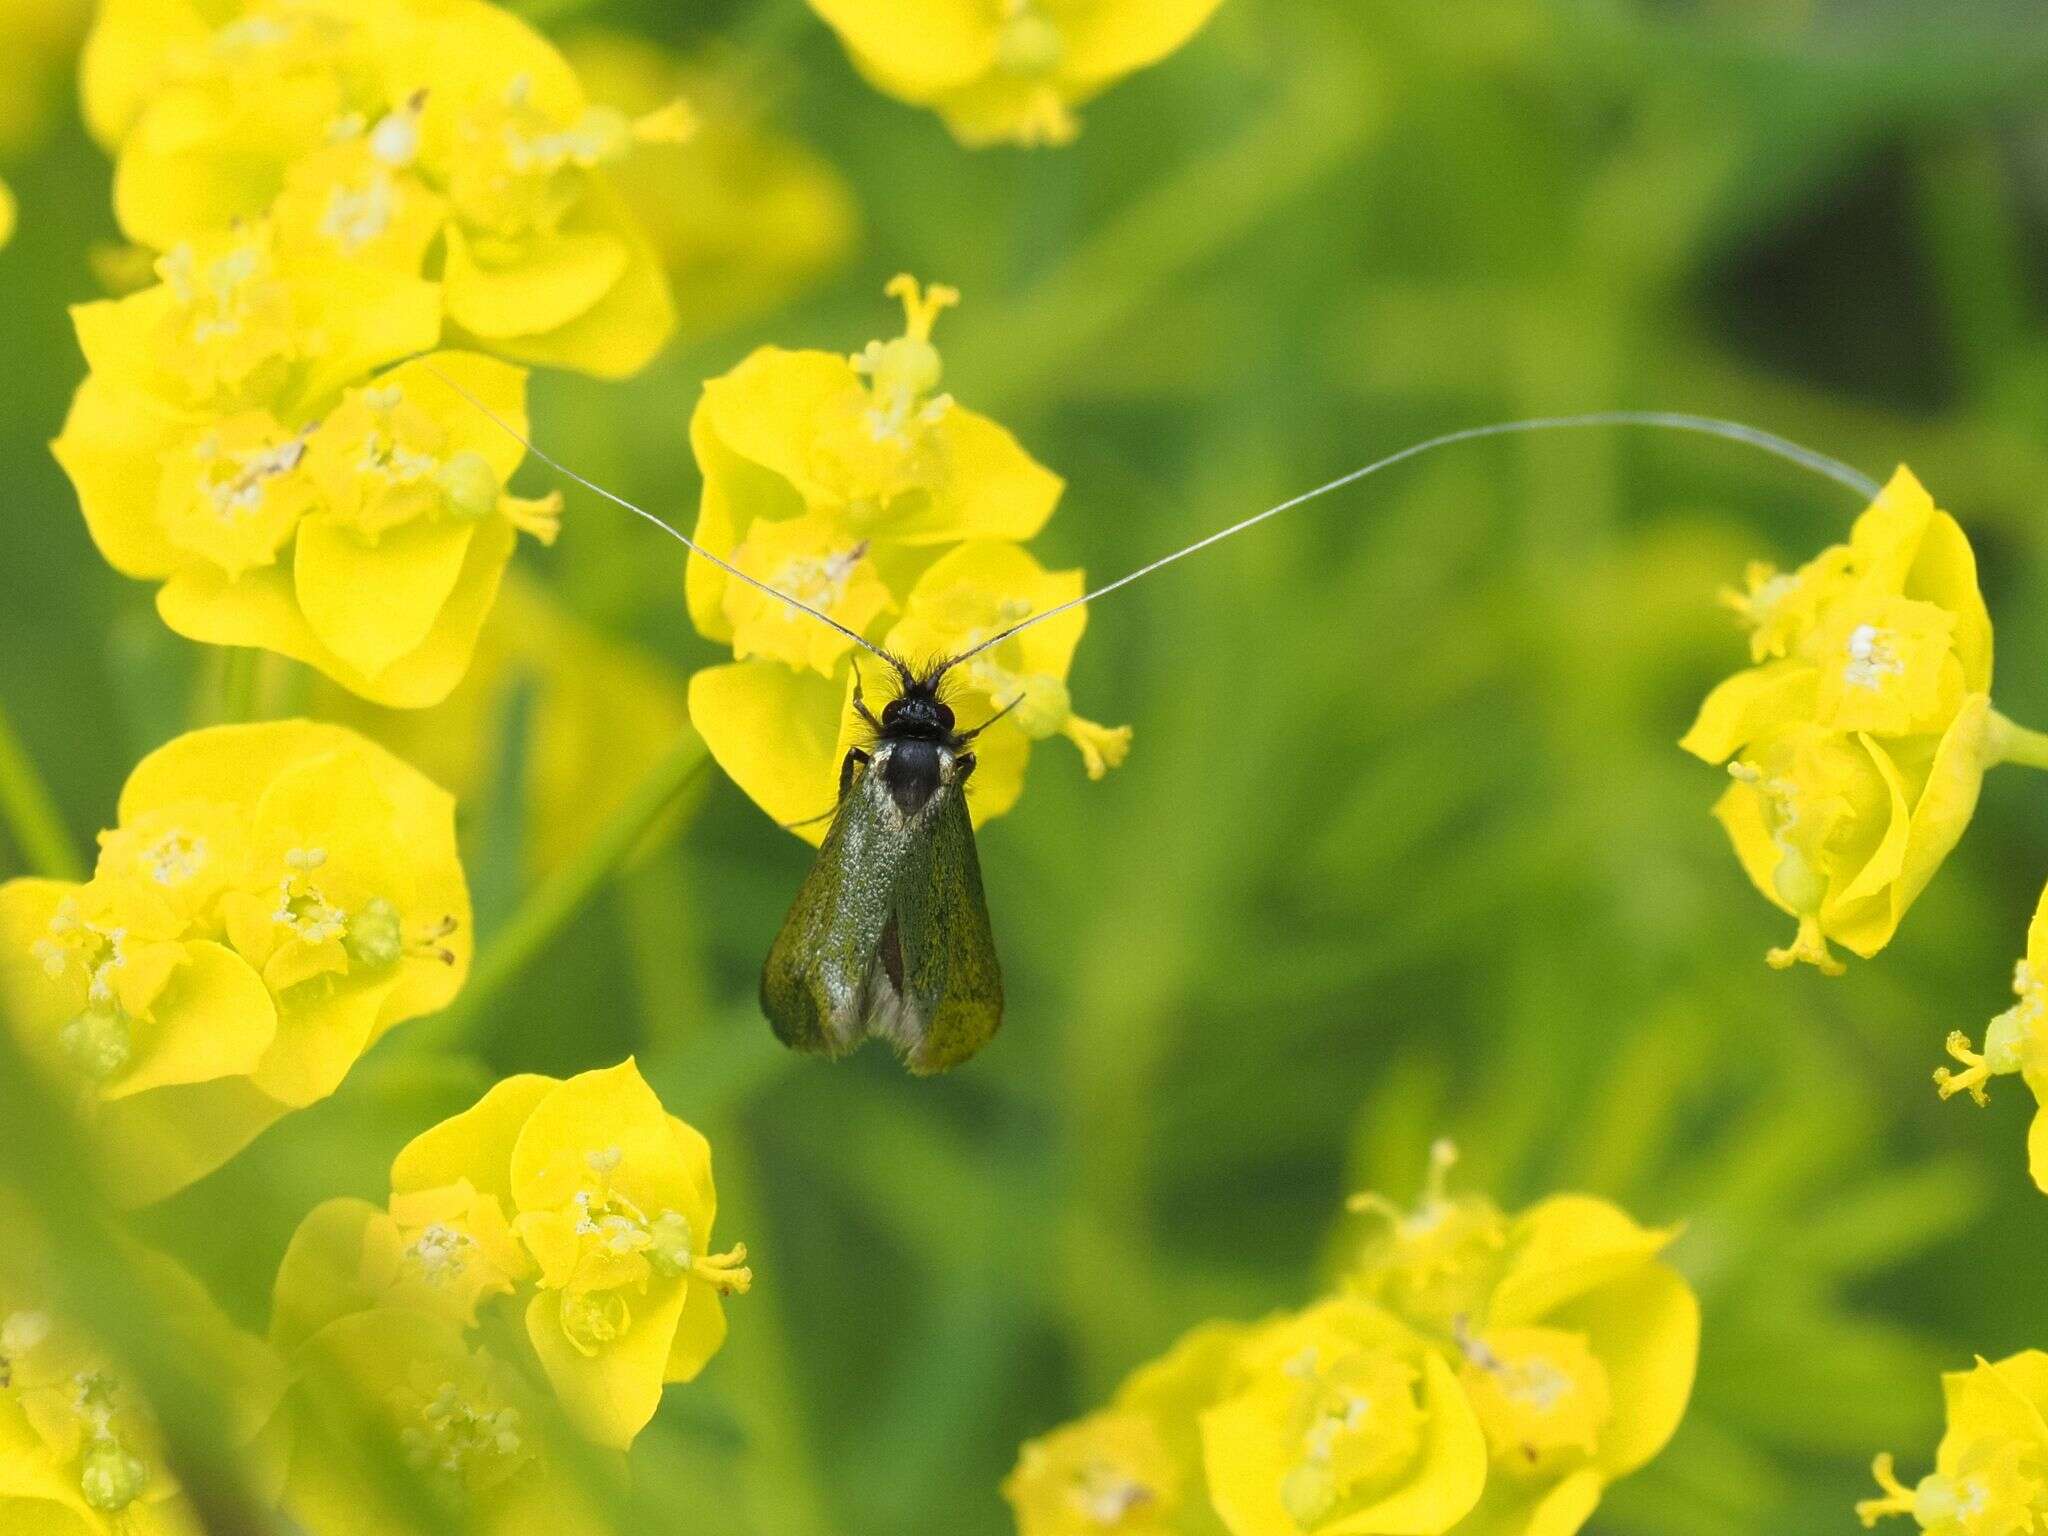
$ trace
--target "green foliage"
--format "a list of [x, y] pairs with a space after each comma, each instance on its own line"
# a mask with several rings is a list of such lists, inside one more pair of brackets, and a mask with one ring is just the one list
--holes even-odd
[[[1884, 955], [1834, 982], [1764, 969], [1782, 921], [1750, 892], [1706, 812], [1719, 780], [1671, 744], [1740, 643], [1711, 595], [1753, 553], [1791, 561], [1841, 532], [1855, 506], [1779, 463], [1711, 442], [1609, 433], [1473, 445], [1320, 504], [1104, 604], [1078, 662], [1077, 695], [1137, 730], [1130, 765], [1098, 786], [1058, 753], [980, 847], [1010, 1002], [1000, 1038], [953, 1077], [913, 1082], [877, 1051], [836, 1066], [784, 1054], [752, 1002], [759, 964], [809, 856], [726, 783], [614, 880], [542, 877], [549, 922], [523, 928], [516, 733], [464, 828], [497, 905], [461, 1015], [399, 1030], [331, 1101], [287, 1121], [146, 1223], [256, 1332], [286, 1237], [319, 1198], [379, 1194], [392, 1151], [508, 1071], [573, 1072], [635, 1051], [666, 1104], [712, 1140], [726, 1230], [747, 1237], [758, 1278], [714, 1367], [666, 1406], [635, 1451], [646, 1528], [805, 1536], [982, 1536], [1009, 1528], [995, 1489], [1022, 1439], [1099, 1402], [1122, 1374], [1195, 1320], [1293, 1303], [1356, 1234], [1334, 1223], [1348, 1189], [1410, 1190], [1433, 1135], [1461, 1144], [1460, 1179], [1508, 1203], [1580, 1187], [1687, 1230], [1671, 1256], [1700, 1291], [1706, 1324], [1695, 1408], [1666, 1456], [1609, 1495], [1593, 1529], [1654, 1536], [1845, 1528], [1873, 1450], [1932, 1445], [1939, 1371], [2048, 1340], [2032, 1283], [2048, 1259], [2048, 1216], [2027, 1180], [2018, 1087], [1982, 1115], [1938, 1105], [1927, 1079], [1945, 1033], [1996, 1012], [2048, 859], [2048, 806], [2033, 781], [1993, 780], [1974, 830]], [[850, 350], [872, 331], [873, 293], [901, 266], [962, 287], [946, 382], [1070, 480], [1044, 555], [1104, 577], [1429, 431], [1532, 413], [1657, 406], [1747, 419], [1880, 474], [1905, 458], [1977, 539], [2004, 656], [1999, 705], [2022, 722], [2048, 721], [2048, 541], [2042, 531], [2048, 37], [2031, 8], [1489, 0], [1459, 10], [1236, 0], [1184, 54], [1105, 97], [1071, 150], [972, 153], [858, 81], [824, 27], [752, 1], [717, 8], [706, 29], [748, 42], [773, 109], [839, 162], [873, 231], [856, 265], [798, 307], [677, 348], [631, 384], [538, 379], [532, 419], [548, 450], [624, 494], [685, 517], [695, 495], [683, 430], [698, 384], [762, 341]], [[222, 690], [93, 551], [45, 445], [80, 369], [61, 306], [92, 292], [87, 249], [106, 236], [105, 163], [71, 126], [10, 174], [25, 215], [0, 268], [7, 557], [0, 561], [0, 698], [81, 854], [130, 766]], [[559, 549], [522, 555], [581, 617], [693, 668], [712, 656], [690, 633], [671, 547], [593, 498], [572, 496]], [[595, 19], [669, 32], [665, 4], [535, 5], [549, 28]], [[9, 1178], [44, 1174], [20, 1121], [0, 1133]], [[646, 823], [616, 825], [608, 872]], [[0, 843], [0, 875], [43, 854]]]

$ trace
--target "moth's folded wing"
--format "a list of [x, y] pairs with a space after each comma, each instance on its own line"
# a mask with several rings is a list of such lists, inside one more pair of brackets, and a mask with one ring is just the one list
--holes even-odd
[[1003, 1000], [1000, 973], [971, 823], [960, 788], [947, 787], [928, 819], [929, 858], [906, 870], [899, 897], [898, 912], [907, 993], [923, 1021], [921, 1036], [905, 1054], [906, 1063], [915, 1074], [941, 1073], [971, 1057], [993, 1036], [1001, 1022]]
[[880, 821], [878, 781], [865, 774], [849, 789], [763, 965], [761, 1006], [779, 1040], [796, 1050], [838, 1055], [851, 1050], [864, 1039], [868, 983], [892, 899], [902, 852]]

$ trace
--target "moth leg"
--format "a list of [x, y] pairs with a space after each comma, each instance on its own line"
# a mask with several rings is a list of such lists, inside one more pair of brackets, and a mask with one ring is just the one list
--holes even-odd
[[976, 755], [970, 751], [956, 755], [955, 762], [956, 782], [964, 789], [978, 762]]
[[[883, 728], [881, 721], [869, 710], [864, 701], [861, 674], [857, 660], [853, 665], [854, 680], [853, 707], [858, 716], [872, 729], [879, 734]], [[842, 796], [847, 780], [847, 770], [842, 769]]]
[[850, 748], [842, 762], [839, 778], [838, 798], [843, 801], [851, 785], [856, 767], [866, 768], [872, 761], [870, 754], [859, 748]]

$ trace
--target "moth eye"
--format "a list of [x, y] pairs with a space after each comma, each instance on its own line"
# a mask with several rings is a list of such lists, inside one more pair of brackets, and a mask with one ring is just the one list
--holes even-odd
[[882, 712], [881, 718], [884, 724], [891, 724], [900, 716], [903, 706], [902, 699], [896, 699], [886, 704]]
[[955, 722], [955, 716], [953, 710], [943, 702], [939, 702], [935, 705], [939, 723], [942, 728], [951, 730]]

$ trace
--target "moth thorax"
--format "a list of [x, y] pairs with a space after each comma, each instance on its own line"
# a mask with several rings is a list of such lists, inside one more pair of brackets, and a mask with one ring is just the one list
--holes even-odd
[[907, 820], [923, 810], [940, 788], [952, 782], [956, 769], [956, 754], [942, 743], [918, 739], [887, 741], [876, 751], [874, 767], [897, 810]]

